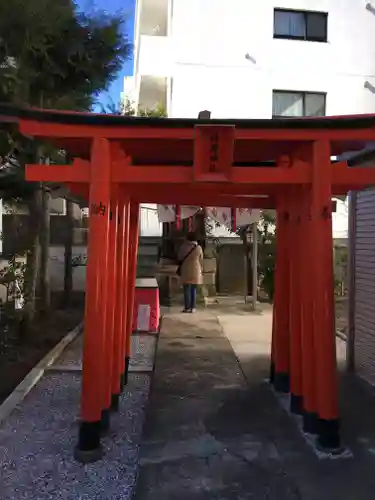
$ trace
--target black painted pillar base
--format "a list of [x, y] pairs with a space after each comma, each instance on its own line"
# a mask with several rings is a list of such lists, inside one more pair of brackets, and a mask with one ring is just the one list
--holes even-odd
[[120, 393], [122, 393], [124, 389], [125, 383], [125, 376], [123, 372], [120, 376]]
[[300, 415], [303, 413], [303, 398], [302, 396], [291, 393], [290, 398], [290, 409], [291, 413], [295, 414]]
[[339, 419], [326, 420], [324, 419], [319, 419], [319, 423], [318, 444], [319, 448], [327, 452], [336, 452], [336, 453], [341, 451], [340, 426]]
[[104, 409], [103, 411], [102, 409], [102, 414], [100, 424], [101, 433], [104, 434], [105, 434], [109, 431], [110, 425], [110, 409]]
[[303, 413], [303, 431], [306, 433], [310, 434], [317, 435], [319, 431], [319, 419], [317, 414], [313, 412], [309, 412], [305, 411]]
[[79, 438], [78, 443], [74, 451], [74, 458], [81, 463], [87, 463], [94, 462], [101, 459], [103, 455], [103, 452], [100, 441], [101, 433], [101, 420], [96, 422], [81, 422], [79, 432]]
[[271, 359], [270, 368], [270, 375], [269, 380], [271, 384], [274, 384], [275, 376], [275, 366], [273, 361]]
[[124, 385], [127, 385], [128, 383], [128, 377], [129, 369], [130, 359], [131, 358], [127, 357], [125, 359], [125, 364], [124, 381]]
[[276, 391], [283, 393], [288, 393], [290, 390], [290, 380], [289, 373], [281, 372], [276, 372], [275, 370], [274, 381], [274, 386]]
[[119, 401], [120, 395], [118, 394], [112, 394], [111, 401], [111, 411], [116, 412], [119, 410]]

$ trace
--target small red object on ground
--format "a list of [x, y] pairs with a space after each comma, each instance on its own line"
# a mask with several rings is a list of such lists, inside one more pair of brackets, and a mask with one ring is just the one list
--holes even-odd
[[158, 285], [155, 278], [141, 278], [136, 280], [135, 295], [133, 314], [132, 332], [137, 332], [158, 333], [159, 328], [160, 314], [159, 291]]

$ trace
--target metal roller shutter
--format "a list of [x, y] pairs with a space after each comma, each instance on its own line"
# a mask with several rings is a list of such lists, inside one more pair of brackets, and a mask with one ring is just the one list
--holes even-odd
[[355, 368], [358, 374], [371, 383], [375, 385], [375, 189], [370, 189], [357, 193], [356, 208], [355, 212], [356, 220], [355, 238], [354, 247], [355, 256], [354, 269], [355, 297], [354, 318], [354, 358]]

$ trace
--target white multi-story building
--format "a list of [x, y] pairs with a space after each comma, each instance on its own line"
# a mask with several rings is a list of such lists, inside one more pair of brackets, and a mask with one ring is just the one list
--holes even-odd
[[[375, 112], [375, 37], [375, 3], [359, 0], [230, 0], [137, 0], [135, 30], [135, 59], [133, 83], [136, 105], [149, 108], [159, 104], [164, 105], [170, 117], [197, 117], [200, 110], [209, 109], [213, 118], [269, 118], [273, 116], [336, 115]], [[339, 205], [334, 219], [334, 231], [341, 237], [346, 234], [347, 220], [346, 207]]]

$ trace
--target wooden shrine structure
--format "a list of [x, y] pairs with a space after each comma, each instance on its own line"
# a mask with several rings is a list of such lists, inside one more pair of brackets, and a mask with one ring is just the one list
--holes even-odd
[[75, 455], [79, 461], [92, 461], [101, 457], [101, 433], [108, 424], [109, 411], [116, 408], [128, 370], [132, 308], [135, 284], [140, 202], [263, 208], [277, 208], [277, 254], [271, 361], [271, 381], [277, 391], [290, 393], [291, 411], [302, 414], [305, 431], [316, 434], [320, 445], [330, 450], [340, 448], [337, 370], [336, 366], [332, 236], [332, 197], [375, 184], [375, 168], [349, 168], [346, 162], [332, 162], [331, 157], [350, 150], [360, 150], [364, 143], [375, 139], [375, 115], [264, 120], [208, 120], [129, 117], [0, 107], [0, 119], [18, 121], [20, 132], [26, 136], [48, 141], [65, 150], [74, 160], [71, 165], [28, 165], [26, 171], [27, 180], [67, 184], [73, 193], [86, 197], [90, 210], [80, 429]]

